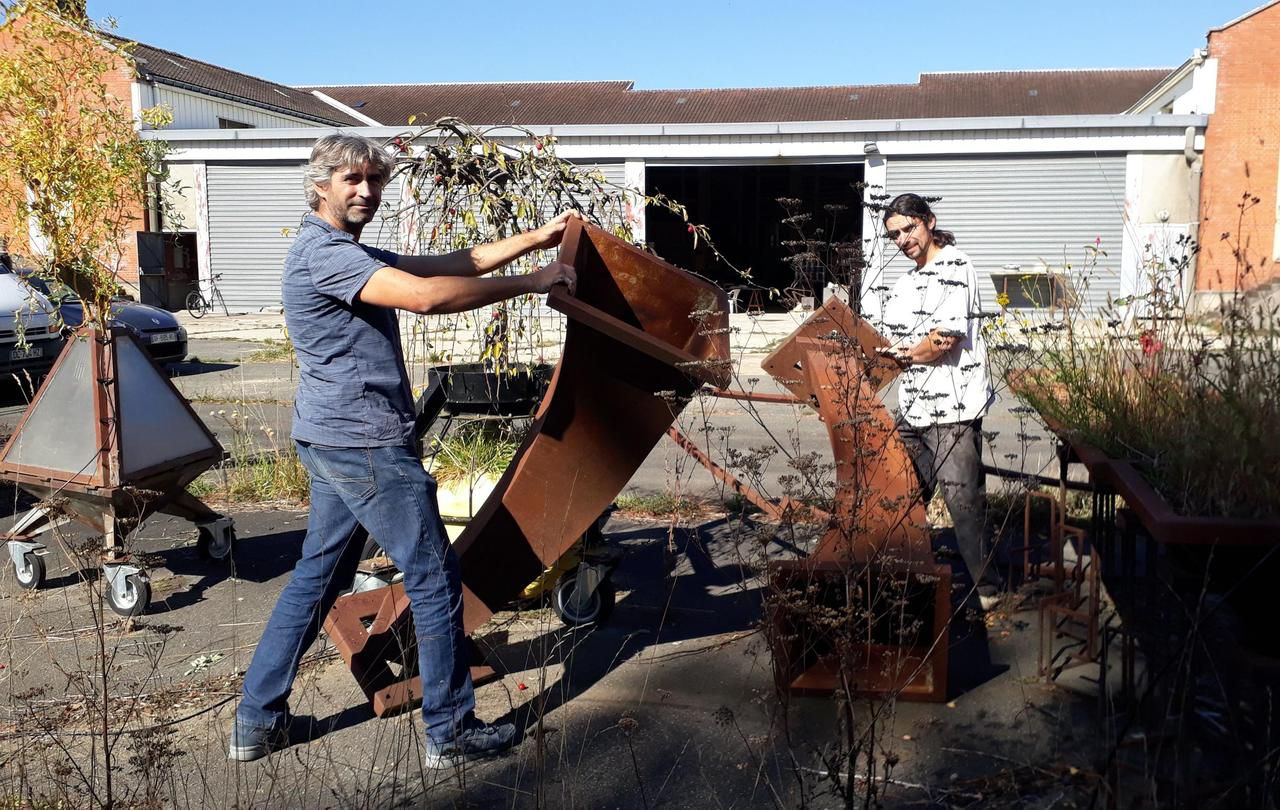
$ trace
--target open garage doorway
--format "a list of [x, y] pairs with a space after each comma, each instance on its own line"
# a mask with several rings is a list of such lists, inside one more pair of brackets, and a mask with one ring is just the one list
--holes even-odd
[[[826, 282], [847, 283], [849, 273], [847, 267], [836, 279], [818, 263], [786, 260], [799, 250], [784, 243], [797, 241], [798, 233], [784, 221], [788, 215], [778, 198], [800, 200], [800, 209], [812, 217], [805, 229], [824, 228], [832, 241], [854, 246], [861, 245], [862, 214], [856, 184], [863, 180], [865, 167], [860, 164], [654, 166], [646, 166], [646, 192], [663, 194], [686, 206], [692, 221], [707, 225], [717, 247], [736, 268], [750, 269], [756, 286], [791, 291], [784, 298], [756, 297], [765, 310], [786, 310], [794, 304], [797, 293], [807, 288], [819, 302]], [[673, 213], [650, 206], [646, 212], [646, 241], [667, 261], [702, 275], [727, 289], [743, 283], [741, 277], [723, 263], [704, 244], [694, 248], [685, 222]], [[843, 210], [832, 210], [831, 206], [844, 206]]]

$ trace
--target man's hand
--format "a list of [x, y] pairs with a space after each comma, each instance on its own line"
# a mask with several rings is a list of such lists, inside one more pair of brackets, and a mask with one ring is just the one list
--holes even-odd
[[570, 210], [562, 213], [554, 219], [529, 234], [532, 238], [533, 245], [531, 249], [549, 249], [559, 245], [568, 223], [571, 219], [582, 220], [579, 212], [575, 210]]
[[959, 343], [961, 335], [950, 331], [940, 330], [935, 329], [931, 331], [925, 340], [930, 343], [937, 356], [932, 359], [936, 359], [951, 352]]
[[535, 292], [546, 293], [550, 291], [551, 287], [557, 284], [565, 284], [569, 294], [573, 295], [576, 289], [576, 270], [571, 266], [557, 261], [553, 261], [532, 274], [535, 286]]
[[912, 364], [910, 351], [894, 346], [886, 346], [877, 349], [876, 353], [880, 356], [896, 364], [901, 368], [906, 368]]

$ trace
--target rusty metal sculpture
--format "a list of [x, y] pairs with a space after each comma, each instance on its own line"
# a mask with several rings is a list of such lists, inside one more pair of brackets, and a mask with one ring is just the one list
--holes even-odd
[[194, 521], [200, 528], [199, 551], [218, 560], [229, 555], [234, 537], [231, 519], [219, 515], [186, 491], [186, 485], [223, 458], [223, 448], [135, 338], [119, 329], [105, 334], [85, 325], [70, 340], [0, 454], [0, 474], [43, 500], [4, 534], [20, 585], [37, 589], [44, 581], [47, 549], [38, 536], [73, 518], [103, 535], [102, 563], [108, 585], [106, 596], [113, 611], [130, 617], [145, 610], [151, 591], [146, 573], [124, 551], [123, 538], [151, 514], [161, 511]]
[[[770, 579], [781, 594], [769, 616], [776, 672], [780, 682], [797, 690], [829, 691], [845, 683], [858, 693], [896, 693], [906, 698], [941, 700], [946, 694], [947, 626], [950, 613], [950, 570], [936, 563], [914, 469], [891, 416], [877, 394], [898, 374], [897, 365], [878, 354], [888, 342], [836, 297], [827, 301], [762, 362], [764, 370], [797, 397], [815, 407], [828, 429], [836, 470], [834, 513], [826, 531], [808, 558], [773, 564]], [[786, 597], [797, 595], [801, 602], [815, 598], [818, 606], [836, 608], [841, 620], [814, 624]]]
[[[562, 355], [527, 437], [495, 489], [456, 542], [464, 586], [464, 627], [470, 634], [566, 554], [620, 492], [696, 390], [705, 384], [725, 386], [729, 376], [727, 299], [723, 291], [595, 227], [571, 222], [560, 247], [559, 260], [577, 268], [578, 283], [575, 297], [556, 287], [547, 302], [569, 318]], [[398, 677], [378, 658], [390, 656], [398, 663], [411, 659], [403, 644], [411, 619], [401, 589], [386, 588], [339, 598], [324, 627], [365, 690], [379, 716], [405, 708], [420, 699], [418, 676]], [[586, 611], [608, 571], [608, 562], [586, 558], [574, 571], [570, 598]], [[375, 619], [367, 631], [360, 618]]]
[[[715, 476], [774, 520], [827, 524], [827, 529], [807, 558], [771, 564], [771, 582], [776, 591], [768, 625], [777, 678], [781, 686], [800, 691], [829, 691], [841, 685], [842, 673], [856, 693], [895, 693], [907, 698], [939, 700], [945, 695], [950, 581], [949, 568], [935, 564], [914, 468], [878, 393], [898, 375], [898, 366], [877, 353], [887, 342], [837, 298], [826, 302], [761, 363], [764, 370], [792, 393], [787, 395], [708, 388], [712, 396], [762, 403], [806, 404], [816, 409], [828, 430], [837, 474], [832, 515], [786, 498], [774, 502], [714, 463], [698, 446], [673, 427], [670, 432], [674, 441]], [[827, 618], [816, 624], [808, 616], [817, 613]]]

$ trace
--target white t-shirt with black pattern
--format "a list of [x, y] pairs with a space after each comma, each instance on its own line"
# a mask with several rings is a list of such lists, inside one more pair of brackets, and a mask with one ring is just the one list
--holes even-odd
[[905, 349], [915, 346], [934, 329], [963, 334], [956, 348], [934, 363], [909, 366], [903, 371], [898, 384], [899, 409], [908, 423], [915, 427], [970, 421], [984, 416], [995, 397], [987, 371], [987, 351], [981, 331], [981, 300], [976, 273], [967, 255], [953, 246], [944, 246], [933, 262], [907, 272], [889, 288], [873, 285], [868, 287], [862, 298], [862, 314], [893, 346]]

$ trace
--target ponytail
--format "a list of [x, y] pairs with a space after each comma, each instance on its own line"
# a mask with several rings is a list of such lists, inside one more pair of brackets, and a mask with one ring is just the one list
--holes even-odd
[[891, 216], [898, 215], [918, 219], [927, 224], [930, 219], [934, 219], [935, 227], [931, 229], [932, 240], [935, 245], [942, 247], [955, 244], [956, 240], [953, 232], [936, 228], [936, 216], [925, 198], [917, 194], [911, 193], [904, 193], [894, 198], [884, 209], [882, 221], [886, 222]]

